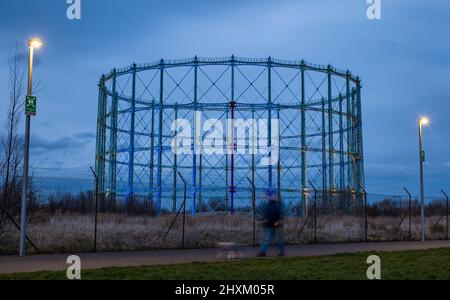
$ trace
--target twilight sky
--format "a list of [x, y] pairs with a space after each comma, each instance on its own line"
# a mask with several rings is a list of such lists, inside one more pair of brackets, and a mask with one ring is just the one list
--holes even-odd
[[8, 101], [8, 70], [7, 59], [13, 54], [16, 43], [25, 54], [27, 38], [39, 35], [46, 44], [37, 54], [36, 76], [43, 78], [45, 85], [39, 93], [38, 114], [32, 121], [31, 162], [40, 175], [89, 176], [89, 166], [94, 165], [95, 138], [97, 105], [97, 82], [100, 76], [113, 68], [152, 61], [162, 58], [183, 58], [198, 55], [204, 57], [215, 56], [273, 57], [332, 65], [340, 69], [348, 69], [362, 77], [363, 84], [364, 146], [367, 189], [373, 193], [401, 194], [403, 185], [418, 193], [418, 145], [417, 118], [421, 115], [428, 115], [433, 122], [425, 130], [425, 144], [428, 160], [425, 166], [427, 195], [438, 195], [441, 188], [450, 190], [450, 117], [450, 2], [446, 0], [382, 0], [382, 20], [370, 20], [366, 18], [367, 0], [298, 0], [286, 1], [278, 0], [166, 1], [146, 0], [82, 0], [82, 20], [70, 20], [66, 18], [66, 0], [0, 0], [0, 121], [3, 127], [6, 106]]

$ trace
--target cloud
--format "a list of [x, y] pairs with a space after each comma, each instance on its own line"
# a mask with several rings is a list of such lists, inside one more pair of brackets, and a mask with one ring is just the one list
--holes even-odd
[[35, 151], [62, 151], [79, 150], [87, 145], [95, 139], [95, 134], [88, 132], [84, 132], [64, 137], [52, 140], [49, 140], [41, 136], [37, 135], [33, 135], [31, 139], [30, 148]]
[[81, 140], [90, 139], [95, 139], [96, 137], [96, 135], [94, 133], [90, 132], [84, 132], [76, 134], [73, 136], [77, 139], [83, 139]]

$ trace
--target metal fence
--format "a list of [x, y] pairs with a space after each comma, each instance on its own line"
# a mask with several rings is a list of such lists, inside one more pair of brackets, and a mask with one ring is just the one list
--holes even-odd
[[[218, 241], [230, 241], [254, 246], [259, 243], [261, 231], [259, 221], [264, 200], [264, 191], [253, 190], [250, 183], [245, 206], [234, 208], [234, 214], [230, 213], [223, 199], [205, 197], [202, 207], [197, 209], [195, 217], [183, 203], [174, 210], [168, 210], [157, 213], [149, 198], [137, 197], [123, 201], [96, 193], [96, 178], [81, 179], [67, 178], [40, 178], [31, 179], [28, 227], [27, 225], [28, 253], [50, 253], [184, 248], [213, 247]], [[286, 196], [282, 199], [285, 214], [284, 237], [287, 244], [344, 242], [420, 240], [420, 203], [417, 197], [410, 195], [406, 189], [404, 195], [396, 196], [371, 194], [333, 193], [312, 190], [308, 195], [306, 204], [298, 195]], [[6, 194], [3, 188], [0, 204], [0, 254], [16, 254], [18, 250], [20, 215], [20, 182], [15, 186], [9, 186]], [[449, 239], [449, 214], [448, 197], [442, 192], [442, 196], [427, 197], [425, 201], [426, 239]], [[189, 187], [181, 180], [177, 191], [179, 198], [184, 199]]]

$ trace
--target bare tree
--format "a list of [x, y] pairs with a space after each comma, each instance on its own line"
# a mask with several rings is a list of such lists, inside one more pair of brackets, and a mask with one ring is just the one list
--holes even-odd
[[[3, 211], [10, 213], [13, 209], [14, 200], [11, 194], [17, 191], [17, 186], [20, 182], [18, 169], [21, 161], [21, 138], [17, 133], [21, 120], [21, 114], [23, 111], [23, 99], [25, 92], [25, 70], [26, 62], [23, 55], [22, 57], [18, 52], [17, 44], [13, 56], [8, 60], [9, 72], [9, 105], [7, 109], [6, 122], [5, 126], [6, 132], [2, 133], [1, 140], [1, 149], [3, 160], [1, 167], [1, 174], [3, 178], [0, 205]], [[0, 233], [2, 232], [7, 218], [3, 212], [0, 216]]]
[[[18, 133], [24, 113], [24, 106], [26, 90], [27, 60], [26, 55], [19, 53], [17, 43], [14, 53], [8, 60], [9, 72], [9, 103], [5, 120], [4, 132], [0, 132], [0, 153], [2, 160], [0, 164], [0, 176], [3, 178], [0, 193], [0, 236], [4, 229], [7, 219], [7, 215], [14, 217], [20, 212], [20, 205], [22, 181], [20, 168], [23, 160], [23, 135]], [[35, 93], [39, 91], [42, 85], [42, 81], [38, 78], [33, 85]]]

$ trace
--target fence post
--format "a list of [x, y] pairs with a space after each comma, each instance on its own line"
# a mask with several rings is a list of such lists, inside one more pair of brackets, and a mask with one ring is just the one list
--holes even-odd
[[315, 186], [309, 180], [309, 183], [312, 187], [314, 190], [314, 241], [317, 245], [317, 190]]
[[315, 192], [314, 201], [314, 240], [317, 245], [317, 191], [314, 187]]
[[256, 194], [256, 189], [254, 184], [247, 176], [247, 180], [248, 180], [252, 187], [252, 201], [253, 219], [253, 246], [256, 246], [256, 197], [255, 192]]
[[363, 193], [364, 197], [364, 210], [365, 228], [365, 242], [368, 242], [368, 216], [367, 199], [367, 194], [363, 186], [361, 184], [360, 187]]
[[184, 249], [185, 245], [185, 231], [186, 213], [186, 203], [187, 189], [187, 185], [185, 180], [179, 171], [178, 173], [183, 182], [184, 186], [184, 190], [183, 207], [183, 212], [182, 231], [182, 249]]
[[446, 194], [444, 190], [441, 190], [441, 191], [444, 195], [446, 198], [446, 238], [448, 241], [449, 237], [449, 198], [447, 194]]
[[177, 213], [167, 231], [162, 240], [164, 241], [178, 218], [179, 214], [181, 213], [181, 209], [183, 209], [182, 229], [182, 249], [184, 249], [185, 235], [185, 226], [186, 218], [185, 220], [186, 214], [186, 205], [187, 189], [187, 185], [185, 180], [179, 171], [178, 174], [183, 182], [184, 186], [183, 204], [182, 205], [179, 209]]
[[97, 235], [98, 215], [98, 184], [99, 182], [97, 174], [95, 172], [92, 167], [90, 167], [95, 179], [95, 193], [94, 197], [95, 201], [94, 220], [94, 252], [97, 252]]
[[403, 187], [405, 191], [408, 195], [409, 199], [408, 209], [409, 221], [409, 241], [411, 241], [411, 233], [412, 211], [412, 196], [409, 192], [405, 187]]

